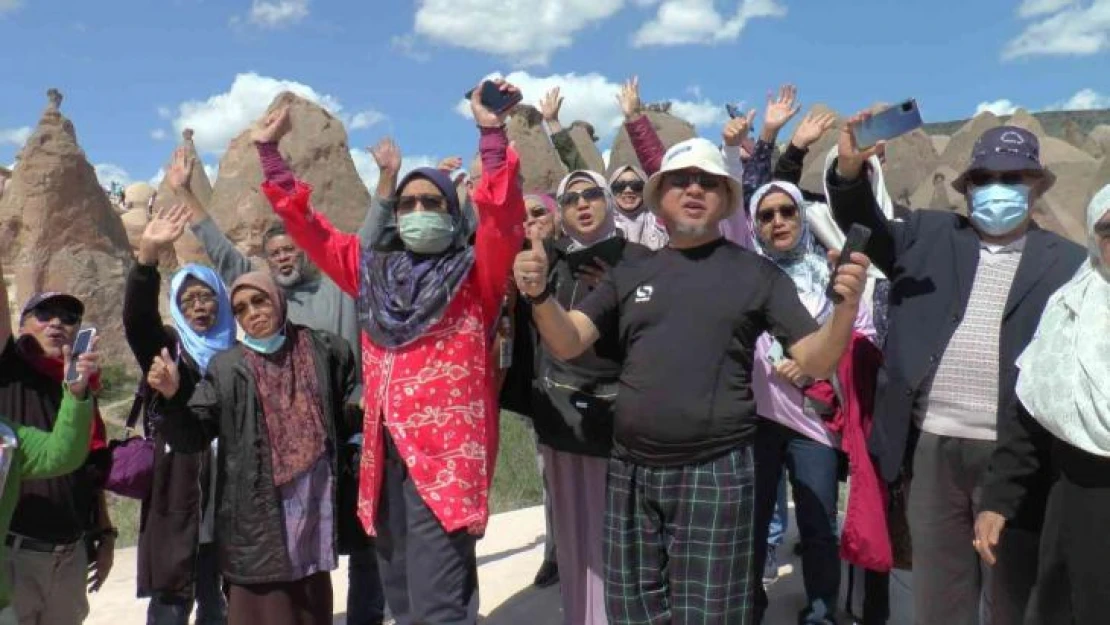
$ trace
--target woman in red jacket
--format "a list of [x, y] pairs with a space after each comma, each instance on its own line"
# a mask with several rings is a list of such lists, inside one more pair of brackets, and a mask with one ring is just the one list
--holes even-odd
[[[514, 257], [523, 245], [524, 203], [520, 187], [518, 156], [509, 148], [502, 115], [482, 106], [476, 89], [470, 105], [479, 128], [483, 176], [471, 195], [480, 217], [473, 246], [468, 244], [468, 232], [456, 191], [447, 174], [431, 168], [417, 169], [399, 182], [393, 220], [374, 247], [336, 229], [310, 205], [311, 186], [294, 179], [277, 150], [277, 141], [291, 129], [287, 110], [273, 111], [253, 135], [267, 179], [262, 188], [293, 239], [317, 266], [358, 302], [361, 330], [365, 418], [358, 512], [365, 529], [375, 536], [388, 606], [399, 623], [473, 623], [477, 613], [476, 539], [484, 532], [488, 518], [488, 498], [497, 448], [498, 412], [495, 391], [497, 363], [490, 360], [490, 348]], [[500, 82], [502, 91], [516, 91], [510, 84]]]

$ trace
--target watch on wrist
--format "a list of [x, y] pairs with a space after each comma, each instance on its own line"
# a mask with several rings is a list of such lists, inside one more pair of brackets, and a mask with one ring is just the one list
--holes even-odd
[[536, 296], [525, 294], [525, 297], [529, 304], [534, 306], [539, 305], [547, 301], [552, 294], [552, 293], [549, 283], [540, 294]]

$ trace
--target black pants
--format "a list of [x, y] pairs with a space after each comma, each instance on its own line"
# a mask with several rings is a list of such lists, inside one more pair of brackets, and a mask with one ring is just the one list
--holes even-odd
[[[227, 620], [227, 601], [223, 590], [216, 547], [213, 543], [199, 545], [198, 549], [194, 588], [197, 625], [223, 625]], [[147, 614], [147, 625], [187, 625], [194, 606], [194, 599], [172, 596], [156, 595], [150, 598]]]
[[1025, 621], [1027, 625], [1055, 625], [1061, 623], [1079, 625], [1100, 625], [1110, 622], [1110, 541], [1106, 538], [1110, 525], [1110, 459], [1094, 456], [1057, 440], [1053, 454], [1061, 474], [1052, 488], [1047, 504], [1045, 522], [1041, 537], [1039, 565], [1037, 579]]
[[382, 583], [389, 609], [397, 625], [472, 625], [477, 622], [478, 606], [477, 567], [475, 550], [476, 539], [464, 530], [448, 533], [420, 496], [387, 431], [385, 437], [386, 456], [375, 544], [377, 548]]

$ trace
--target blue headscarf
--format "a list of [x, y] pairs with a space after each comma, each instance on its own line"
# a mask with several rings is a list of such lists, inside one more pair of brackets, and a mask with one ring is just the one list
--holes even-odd
[[[236, 328], [228, 292], [224, 284], [214, 270], [204, 266], [190, 263], [181, 268], [173, 277], [171, 281], [169, 308], [183, 348], [196, 362], [202, 373], [206, 372], [208, 364], [212, 357], [234, 345], [236, 338]], [[178, 304], [178, 297], [186, 281], [190, 276], [211, 288], [217, 299], [218, 308], [216, 321], [208, 331], [202, 335], [193, 330], [187, 321]]]

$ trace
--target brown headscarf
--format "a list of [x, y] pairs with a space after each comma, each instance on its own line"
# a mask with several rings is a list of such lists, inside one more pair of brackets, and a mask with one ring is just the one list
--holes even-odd
[[313, 466], [326, 449], [326, 433], [324, 425], [324, 411], [319, 390], [322, 381], [318, 379], [311, 330], [287, 323], [285, 297], [268, 272], [251, 272], [237, 278], [230, 290], [232, 299], [240, 288], [254, 288], [267, 294], [273, 302], [286, 338], [284, 345], [271, 355], [254, 351], [245, 343], [245, 362], [254, 376], [270, 445], [273, 476], [275, 487], [285, 485]]

